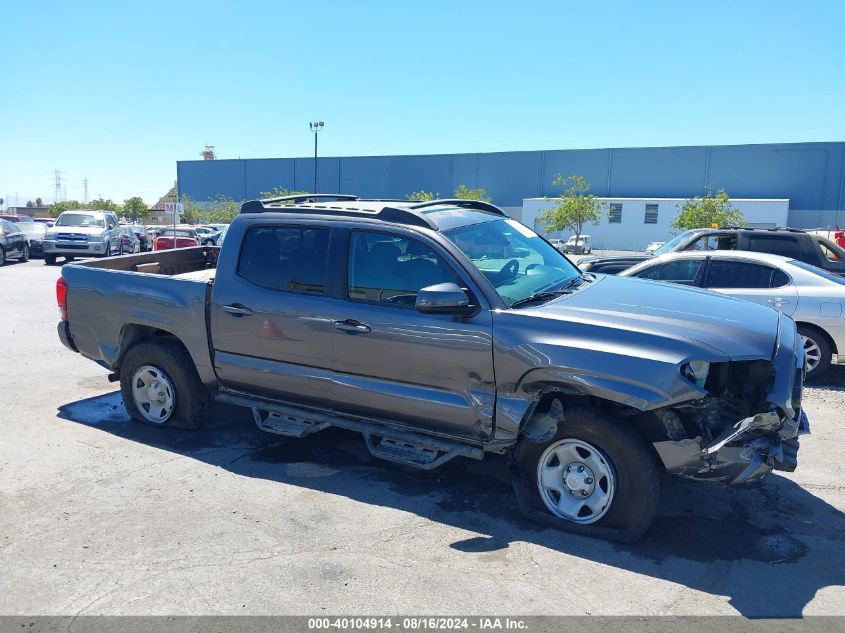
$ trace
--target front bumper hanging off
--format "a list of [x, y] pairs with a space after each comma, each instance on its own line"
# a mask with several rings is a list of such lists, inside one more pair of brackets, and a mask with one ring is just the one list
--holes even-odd
[[809, 421], [802, 409], [792, 420], [772, 412], [753, 416], [742, 420], [724, 432], [716, 439], [705, 445], [700, 438], [655, 442], [654, 446], [662, 460], [668, 473], [685, 478], [731, 484], [738, 484], [757, 481], [773, 470], [792, 472], [797, 468], [798, 436], [809, 433]]

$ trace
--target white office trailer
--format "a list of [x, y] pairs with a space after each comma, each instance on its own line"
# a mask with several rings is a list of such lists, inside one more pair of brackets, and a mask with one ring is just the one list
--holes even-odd
[[[586, 224], [582, 232], [590, 235], [594, 249], [627, 250], [642, 251], [653, 241], [667, 241], [680, 232], [670, 226], [685, 202], [685, 198], [649, 198], [603, 197], [598, 199], [602, 205], [601, 220], [598, 225]], [[789, 210], [789, 199], [731, 199], [732, 205], [743, 213], [749, 227], [769, 228], [787, 226]], [[545, 211], [557, 204], [554, 198], [528, 198], [523, 200], [521, 222], [544, 235], [544, 227], [538, 219]], [[569, 232], [557, 232], [546, 236], [565, 239], [569, 237]]]

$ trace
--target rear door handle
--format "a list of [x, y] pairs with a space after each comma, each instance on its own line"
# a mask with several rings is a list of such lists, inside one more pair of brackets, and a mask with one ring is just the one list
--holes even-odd
[[221, 307], [223, 311], [236, 316], [253, 315], [253, 310], [244, 306], [240, 304], [233, 304], [231, 305], [225, 305]]
[[334, 322], [334, 327], [338, 330], [345, 332], [356, 334], [357, 333], [367, 333], [371, 332], [370, 326], [361, 323], [358, 321], [349, 319], [344, 321], [338, 321]]

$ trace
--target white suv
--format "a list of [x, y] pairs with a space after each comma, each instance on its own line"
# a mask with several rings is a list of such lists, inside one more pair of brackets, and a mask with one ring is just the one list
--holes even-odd
[[57, 256], [63, 256], [67, 261], [71, 261], [76, 257], [105, 257], [122, 254], [123, 241], [121, 235], [117, 216], [112, 211], [79, 209], [65, 211], [57, 219], [54, 226], [47, 230], [43, 243], [45, 263], [49, 265], [55, 264]]

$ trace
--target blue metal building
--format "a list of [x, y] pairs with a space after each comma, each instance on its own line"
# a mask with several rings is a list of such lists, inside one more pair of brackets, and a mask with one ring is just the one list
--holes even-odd
[[[319, 191], [353, 193], [364, 197], [401, 198], [421, 188], [449, 198], [457, 186], [483, 187], [498, 205], [505, 207], [521, 207], [523, 198], [557, 195], [552, 183], [556, 173], [585, 176], [596, 195], [610, 197], [688, 197], [702, 193], [708, 187], [713, 190], [724, 189], [734, 198], [788, 198], [790, 202], [790, 225], [805, 227], [828, 226], [845, 222], [845, 142], [810, 143], [561, 150], [463, 154], [348, 157], [319, 157], [317, 166]], [[179, 193], [203, 202], [221, 194], [241, 201], [277, 187], [308, 192], [313, 186], [313, 158], [276, 158], [176, 162]]]

